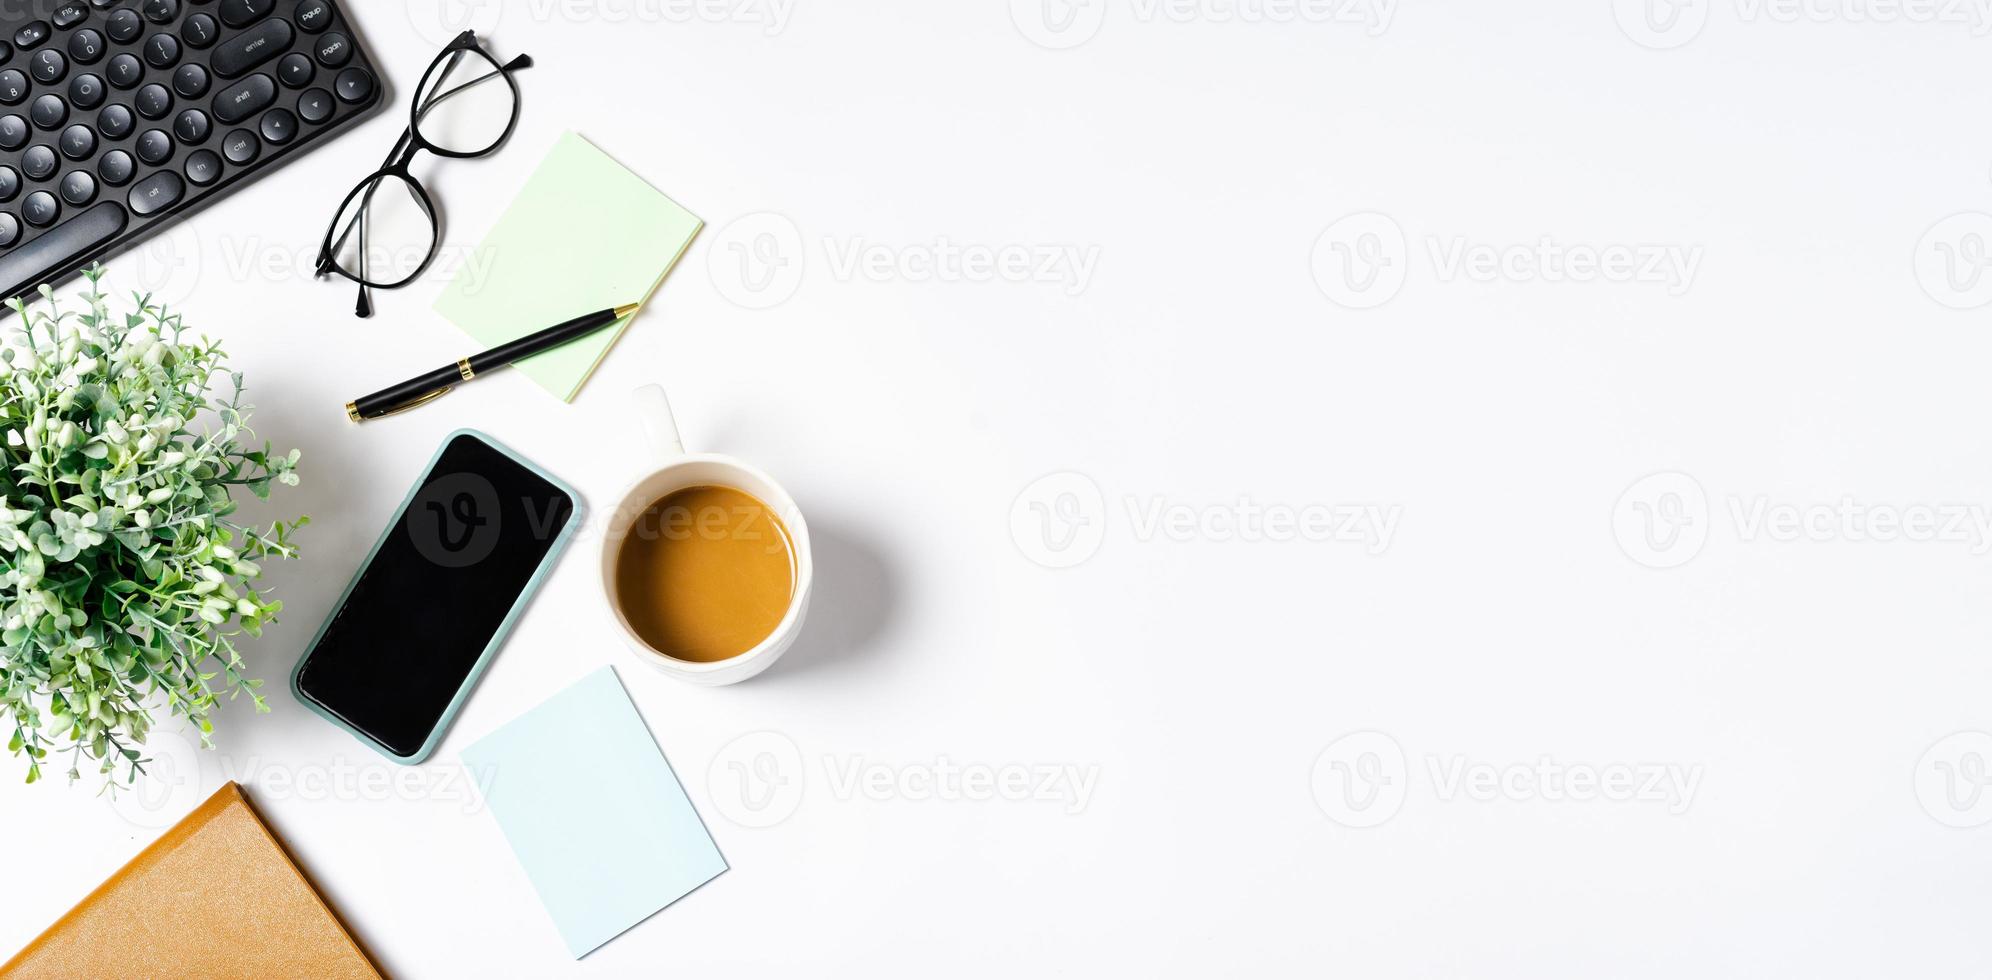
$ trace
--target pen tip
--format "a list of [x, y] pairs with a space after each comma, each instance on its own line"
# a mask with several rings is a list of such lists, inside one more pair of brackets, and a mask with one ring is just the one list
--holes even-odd
[[641, 304], [635, 303], [621, 305], [614, 307], [613, 312], [615, 318], [620, 319], [626, 317], [635, 312]]

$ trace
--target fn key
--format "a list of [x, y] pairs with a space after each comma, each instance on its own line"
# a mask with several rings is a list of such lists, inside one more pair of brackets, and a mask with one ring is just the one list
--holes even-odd
[[0, 256], [0, 284], [6, 297], [18, 296], [40, 284], [72, 271], [68, 268], [75, 260], [122, 231], [127, 221], [124, 209], [112, 202], [104, 202], [83, 211], [24, 245]]

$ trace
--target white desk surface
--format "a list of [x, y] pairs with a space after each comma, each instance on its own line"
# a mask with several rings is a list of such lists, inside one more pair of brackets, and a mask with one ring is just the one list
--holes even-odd
[[[811, 5], [740, 0], [718, 5], [448, 2], [359, 12], [400, 102], [456, 16], [533, 58], [517, 137], [491, 160], [416, 164], [448, 212], [448, 244], [472, 246], [561, 129], [577, 129], [708, 221], [707, 229], [574, 405], [557, 404], [521, 377], [491, 377], [406, 417], [356, 428], [338, 406], [377, 384], [461, 355], [466, 339], [428, 311], [444, 273], [379, 297], [375, 320], [351, 317], [352, 290], [306, 274], [328, 210], [403, 125], [389, 112], [111, 265], [112, 283], [153, 282], [227, 344], [252, 385], [259, 431], [304, 453], [304, 483], [261, 514], [312, 514], [302, 562], [270, 569], [288, 612], [252, 654], [275, 711], [225, 710], [213, 754], [164, 745], [160, 789], [114, 808], [83, 785], [0, 783], [7, 847], [0, 950], [15, 950], [228, 777], [240, 780], [385, 968], [405, 977], [714, 975], [1977, 976], [1991, 971], [1992, 798], [1981, 769], [1992, 731], [1992, 456], [1987, 449], [1987, 316], [1984, 241], [1992, 213], [1992, 137], [1984, 102], [1985, 26], [1830, 0], [1799, 14], [1742, 0], [1679, 5], [1673, 34], [1644, 26], [1638, 4], [1391, 3], [1389, 24], [1228, 21], [1232, 5], [1116, 0]], [[300, 649], [442, 434], [472, 424], [508, 442], [605, 504], [642, 463], [626, 394], [653, 380], [670, 388], [688, 443], [753, 459], [787, 483], [814, 527], [818, 589], [804, 640], [774, 671], [736, 688], [698, 690], [649, 671], [621, 649], [598, 599], [591, 534], [554, 573], [430, 763], [408, 777], [294, 703], [283, 684]], [[733, 869], [581, 962], [571, 960], [457, 761], [462, 747], [599, 664], [615, 664]], [[1306, 535], [1305, 516], [1351, 533], [1350, 504], [1392, 520], [1387, 546]]]

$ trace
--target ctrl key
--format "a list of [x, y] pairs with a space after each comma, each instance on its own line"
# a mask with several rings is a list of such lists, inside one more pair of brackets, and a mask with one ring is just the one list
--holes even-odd
[[170, 171], [160, 171], [134, 185], [127, 196], [128, 204], [133, 213], [144, 216], [169, 207], [180, 199], [186, 186], [180, 176]]

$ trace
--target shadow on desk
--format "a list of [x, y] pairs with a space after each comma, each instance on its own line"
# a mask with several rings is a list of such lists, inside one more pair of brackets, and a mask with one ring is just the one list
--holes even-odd
[[897, 586], [895, 573], [878, 551], [848, 531], [848, 526], [833, 516], [811, 514], [808, 526], [815, 572], [806, 622], [794, 648], [766, 673], [765, 678], [798, 676], [854, 666], [871, 647], [871, 641], [883, 631], [892, 616]]

